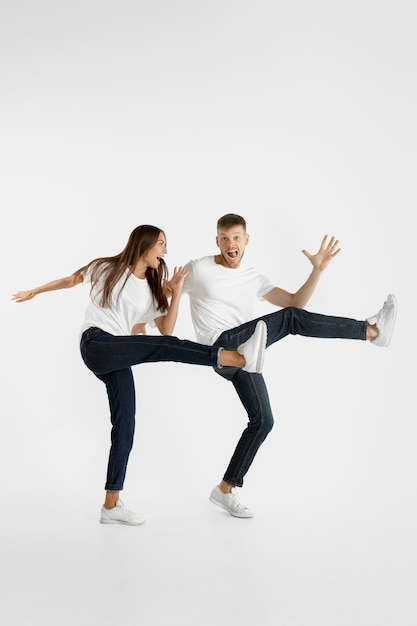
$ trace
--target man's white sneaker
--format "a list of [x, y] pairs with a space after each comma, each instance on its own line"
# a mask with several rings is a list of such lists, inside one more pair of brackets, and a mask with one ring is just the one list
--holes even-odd
[[379, 334], [371, 343], [379, 347], [388, 347], [391, 341], [395, 324], [397, 312], [397, 303], [394, 294], [389, 294], [381, 310], [374, 316], [367, 318], [368, 324], [372, 325], [376, 324]]
[[145, 520], [145, 516], [140, 516], [125, 507], [122, 501], [118, 499], [114, 508], [108, 509], [103, 506], [101, 509], [101, 514], [100, 523], [105, 524], [121, 524], [135, 526], [143, 524]]
[[246, 506], [240, 502], [237, 495], [236, 488], [232, 488], [232, 492], [229, 494], [224, 494], [217, 485], [212, 491], [209, 498], [210, 501], [230, 513], [232, 516], [242, 518], [250, 518], [254, 517], [254, 513]]
[[257, 324], [254, 332], [250, 338], [245, 342], [237, 347], [237, 351], [245, 357], [246, 363], [242, 369], [248, 372], [255, 373], [261, 373], [263, 365], [267, 338], [267, 324], [261, 319]]

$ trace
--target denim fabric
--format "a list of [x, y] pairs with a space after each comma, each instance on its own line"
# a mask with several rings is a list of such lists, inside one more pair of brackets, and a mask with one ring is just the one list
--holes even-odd
[[[251, 336], [259, 319], [264, 320], [268, 328], [267, 347], [290, 334], [321, 338], [336, 338], [366, 340], [367, 322], [346, 318], [330, 316], [313, 313], [294, 307], [288, 307], [256, 319], [222, 333], [214, 345], [223, 347], [228, 350], [234, 350]], [[224, 481], [239, 487], [243, 486], [244, 477], [250, 467], [259, 448], [273, 427], [274, 420], [265, 383], [262, 375], [245, 372], [241, 369], [230, 368], [216, 369], [218, 374], [232, 382], [247, 413], [249, 420], [248, 426], [243, 432], [224, 475]]]
[[119, 491], [123, 489], [129, 455], [132, 447], [135, 428], [135, 389], [131, 366], [150, 362], [169, 361], [216, 367], [219, 348], [214, 346], [207, 346], [170, 336], [150, 336], [146, 335], [114, 336], [97, 328], [90, 328], [83, 333], [80, 344], [81, 355], [86, 365], [106, 386], [109, 403], [112, 427], [111, 434], [111, 444], [105, 489], [109, 491]]

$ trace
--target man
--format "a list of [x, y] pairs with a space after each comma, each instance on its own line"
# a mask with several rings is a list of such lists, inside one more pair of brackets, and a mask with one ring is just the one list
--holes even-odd
[[[226, 214], [218, 220], [216, 242], [220, 254], [189, 261], [185, 267], [189, 272], [184, 281], [183, 293], [189, 293], [191, 315], [197, 339], [200, 343], [212, 345], [218, 344], [233, 351], [252, 334], [259, 319], [267, 324], [267, 347], [291, 333], [312, 337], [370, 340], [374, 345], [385, 347], [390, 344], [396, 317], [396, 301], [394, 295], [389, 295], [382, 308], [376, 315], [363, 321], [315, 314], [303, 310], [316, 288], [321, 273], [339, 253], [338, 240], [325, 236], [317, 253], [313, 255], [306, 251], [302, 251], [312, 264], [313, 268], [305, 283], [293, 294], [276, 286], [254, 268], [244, 266], [243, 259], [246, 246], [249, 241], [245, 219], [237, 214]], [[222, 376], [232, 382], [248, 415], [249, 423], [243, 432], [221, 482], [211, 491], [210, 500], [236, 517], [244, 518], [253, 517], [252, 511], [239, 501], [235, 487], [242, 487], [244, 478], [251, 465], [258, 450], [273, 426], [273, 417], [263, 376], [258, 373], [250, 373], [230, 367], [215, 370]], [[257, 298], [263, 299], [282, 309], [253, 320], [253, 305]]]

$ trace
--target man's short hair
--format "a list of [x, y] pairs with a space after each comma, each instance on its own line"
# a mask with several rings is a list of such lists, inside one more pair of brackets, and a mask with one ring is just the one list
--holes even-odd
[[245, 219], [241, 216], [233, 213], [229, 213], [219, 218], [217, 224], [217, 228], [218, 232], [221, 228], [229, 228], [237, 225], [242, 226], [246, 233], [246, 223]]

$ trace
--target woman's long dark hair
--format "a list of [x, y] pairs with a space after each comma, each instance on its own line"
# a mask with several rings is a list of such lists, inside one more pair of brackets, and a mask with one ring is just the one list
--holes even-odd
[[[117, 283], [126, 271], [128, 270], [125, 280], [117, 296], [117, 302], [121, 293], [139, 258], [157, 242], [161, 234], [165, 237], [164, 230], [151, 225], [140, 225], [133, 230], [123, 251], [116, 256], [96, 258], [75, 272], [75, 276], [91, 269], [91, 288], [93, 289], [100, 279], [104, 278], [100, 304], [103, 307], [110, 307], [112, 302], [112, 293]], [[147, 267], [145, 275], [151, 291], [157, 309], [163, 313], [168, 309], [168, 301], [163, 289], [163, 280], [168, 279], [168, 271], [165, 261], [161, 258], [157, 269]]]

